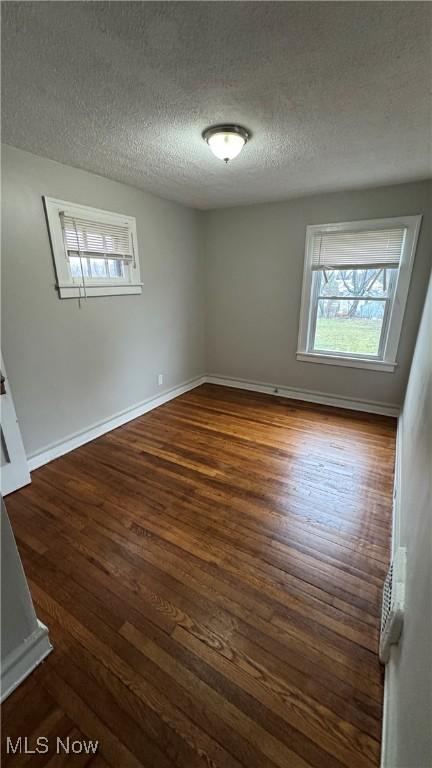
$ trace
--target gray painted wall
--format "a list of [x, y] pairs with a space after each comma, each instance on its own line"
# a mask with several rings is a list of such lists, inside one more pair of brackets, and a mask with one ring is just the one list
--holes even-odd
[[398, 514], [399, 524], [394, 534], [407, 549], [406, 613], [401, 642], [392, 651], [391, 659], [386, 671], [387, 707], [385, 749], [385, 768], [427, 768], [432, 766], [432, 648], [432, 483], [431, 478], [432, 430], [432, 283], [431, 279], [414, 356], [402, 416], [399, 423], [399, 465], [400, 469]]
[[49, 639], [47, 627], [38, 621], [18, 550], [7, 513], [2, 499], [0, 497], [1, 515], [1, 636], [1, 698], [2, 702], [47, 655], [52, 649]]
[[[3, 147], [2, 163], [3, 185], [3, 301], [2, 348], [27, 454], [31, 455], [163, 391], [157, 386], [157, 373], [165, 374], [164, 390], [204, 373], [203, 330], [203, 294], [201, 260], [196, 212], [122, 184], [9, 147]], [[76, 300], [59, 300], [54, 288], [55, 276], [41, 196], [49, 196], [136, 216], [143, 291], [141, 295], [87, 299], [80, 310]]]
[[[2, 347], [26, 449], [29, 456], [163, 392], [157, 385], [157, 373], [164, 373], [166, 390], [205, 372], [359, 399], [395, 404], [402, 402], [429, 272], [431, 220], [431, 181], [346, 193], [320, 195], [288, 202], [204, 212], [193, 211], [122, 184], [9, 147], [3, 147], [3, 258]], [[394, 374], [296, 362], [296, 353], [306, 224], [417, 213], [424, 215], [400, 347], [399, 366]], [[76, 300], [59, 300], [54, 287], [54, 270], [41, 197], [46, 195], [136, 216], [143, 287], [143, 295], [94, 298], [83, 301], [81, 310]]]
[[2, 500], [0, 504], [1, 524], [1, 606], [2, 613], [1, 630], [1, 657], [2, 663], [38, 629], [38, 623], [24, 572], [7, 513]]
[[[402, 403], [430, 268], [431, 232], [431, 182], [426, 181], [360, 191], [320, 195], [284, 202], [203, 212], [203, 235], [205, 246], [206, 298], [206, 331], [207, 373], [322, 392], [326, 394], [398, 405]], [[312, 224], [402, 215], [424, 214], [398, 356], [399, 366], [394, 373], [387, 373], [300, 362], [296, 358], [306, 226]]]

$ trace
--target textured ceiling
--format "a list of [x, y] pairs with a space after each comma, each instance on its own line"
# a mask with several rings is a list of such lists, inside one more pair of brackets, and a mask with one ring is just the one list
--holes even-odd
[[[2, 4], [3, 30], [3, 141], [37, 154], [122, 181], [188, 205], [204, 208], [280, 199], [313, 192], [395, 182], [430, 176], [431, 2], [7, 2]], [[228, 167], [214, 157], [200, 137], [202, 129], [217, 122], [239, 122], [251, 130], [254, 138]]]

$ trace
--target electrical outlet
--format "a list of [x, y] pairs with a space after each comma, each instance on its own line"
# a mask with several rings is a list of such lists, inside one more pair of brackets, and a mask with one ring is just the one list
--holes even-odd
[[158, 386], [163, 386], [164, 382], [164, 375], [162, 374], [158, 374]]

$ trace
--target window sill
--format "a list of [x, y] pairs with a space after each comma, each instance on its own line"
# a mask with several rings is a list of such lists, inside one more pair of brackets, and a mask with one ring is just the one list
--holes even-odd
[[122, 285], [102, 285], [104, 286], [87, 285], [85, 289], [81, 286], [73, 285], [58, 285], [57, 288], [60, 299], [110, 296], [117, 295], [133, 295], [142, 293], [142, 284], [124, 284]]
[[346, 367], [350, 367], [387, 372], [393, 372], [397, 366], [397, 363], [392, 363], [387, 361], [366, 359], [320, 354], [313, 352], [299, 352], [296, 353], [297, 360], [304, 362], [324, 363], [325, 364]]

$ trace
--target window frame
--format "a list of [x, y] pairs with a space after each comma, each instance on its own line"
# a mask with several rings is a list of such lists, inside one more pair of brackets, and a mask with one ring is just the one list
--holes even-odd
[[[56, 288], [61, 299], [70, 298], [99, 297], [103, 296], [140, 294], [142, 290], [142, 284], [140, 278], [140, 270], [136, 222], [134, 217], [53, 198], [43, 196], [43, 200], [56, 276]], [[134, 263], [122, 262], [124, 274], [122, 278], [107, 278], [85, 277], [84, 281], [73, 276], [66, 256], [62, 229], [59, 215], [61, 211], [65, 211], [69, 214], [81, 218], [87, 218], [101, 222], [127, 225], [132, 239], [134, 252]]]
[[[313, 225], [307, 225], [306, 232], [305, 253], [299, 329], [297, 355], [297, 360], [304, 362], [311, 362], [392, 372], [397, 366], [397, 353], [412, 271], [422, 215], [407, 216]], [[400, 264], [393, 290], [392, 302], [387, 302], [388, 308], [382, 330], [378, 355], [357, 355], [352, 353], [317, 351], [312, 348], [315, 332], [316, 318], [318, 306], [318, 279], [314, 276], [320, 273], [312, 270], [313, 243], [315, 235], [321, 232], [339, 232], [356, 230], [385, 229], [392, 226], [403, 226], [407, 229], [402, 251]]]

